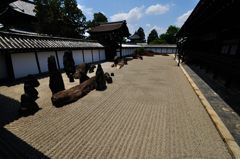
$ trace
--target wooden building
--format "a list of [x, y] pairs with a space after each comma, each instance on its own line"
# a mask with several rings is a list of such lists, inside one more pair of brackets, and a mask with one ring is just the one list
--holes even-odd
[[[104, 46], [97, 42], [91, 41], [84, 41], [77, 39], [57, 37], [46, 36], [42, 36], [35, 34], [25, 34], [5, 32], [0, 32], [0, 81], [16, 79], [24, 77], [29, 74], [42, 74], [48, 72], [47, 63], [47, 58], [52, 55], [55, 56], [57, 64], [59, 69], [63, 69], [63, 57], [64, 51], [68, 50], [72, 50], [74, 59], [76, 64], [87, 63], [95, 63], [107, 60], [106, 59], [106, 54]], [[123, 45], [122, 56], [131, 56], [139, 46], [137, 45]]]
[[0, 32], [0, 79], [14, 79], [23, 77], [29, 74], [40, 74], [48, 71], [47, 64], [47, 58], [52, 55], [55, 56], [59, 69], [63, 69], [63, 57], [64, 51], [68, 50], [72, 50], [74, 59], [76, 64], [85, 63], [92, 63], [105, 60], [105, 54], [104, 47], [100, 44], [96, 42], [85, 42], [78, 39], [63, 38], [46, 36], [20, 34], [4, 32]]
[[124, 37], [128, 37], [130, 34], [127, 26], [126, 21], [121, 21], [117, 22], [111, 22], [99, 24], [99, 25], [92, 28], [88, 31], [92, 38], [92, 39], [96, 40], [105, 47], [106, 53], [106, 59], [109, 60], [113, 59], [117, 54], [119, 51], [120, 56], [122, 56], [122, 42]]
[[33, 23], [36, 22], [37, 22], [36, 14], [34, 11], [35, 6], [33, 2], [26, 0], [4, 0], [3, 3], [0, 8], [0, 23], [4, 25], [5, 30], [12, 29], [22, 30], [27, 31], [35, 31], [35, 29]]
[[190, 16], [181, 28], [177, 35], [178, 39], [178, 47], [179, 53], [184, 55], [184, 59], [186, 62], [193, 63], [200, 65], [206, 68], [206, 70], [214, 72], [214, 77], [220, 77], [225, 79], [225, 83], [227, 86], [234, 81], [239, 82], [240, 72], [240, 22], [238, 18], [240, 14], [240, 0], [231, 0], [227, 1], [223, 0], [200, 0]]

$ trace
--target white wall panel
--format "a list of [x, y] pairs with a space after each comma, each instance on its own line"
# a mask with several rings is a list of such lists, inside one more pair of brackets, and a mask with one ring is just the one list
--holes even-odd
[[91, 63], [92, 61], [92, 57], [91, 50], [84, 50], [84, 53], [85, 63]]
[[120, 52], [117, 52], [117, 57], [120, 57]]
[[82, 50], [74, 50], [72, 51], [74, 62], [75, 60], [75, 65], [79, 65], [79, 64], [83, 63], [83, 61]]
[[51, 55], [55, 57], [56, 62], [57, 64], [57, 58], [56, 60], [55, 52], [53, 51], [49, 52], [38, 52], [38, 54], [37, 52], [40, 66], [42, 72], [48, 72], [48, 57], [52, 56]]
[[13, 67], [15, 78], [18, 78], [26, 76], [29, 74], [37, 74], [39, 73], [35, 56], [35, 53], [20, 53], [16, 54], [11, 54], [12, 61]]
[[93, 61], [95, 62], [99, 61], [99, 50], [95, 50], [94, 48], [93, 53]]
[[[64, 67], [63, 63], [63, 59], [64, 51], [57, 51], [59, 62], [60, 68], [63, 69]], [[57, 61], [56, 60], [56, 62], [57, 62]]]
[[167, 52], [166, 48], [162, 48], [162, 53], [166, 53]]
[[7, 69], [6, 65], [5, 56], [4, 55], [0, 55], [0, 79], [4, 79], [7, 78]]
[[105, 51], [106, 50], [102, 49], [100, 51], [100, 58], [101, 62], [102, 60], [106, 60], [105, 53]]

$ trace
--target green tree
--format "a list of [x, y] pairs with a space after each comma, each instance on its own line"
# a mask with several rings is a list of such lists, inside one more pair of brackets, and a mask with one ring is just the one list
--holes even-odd
[[38, 19], [37, 28], [37, 32], [56, 36], [73, 37], [83, 37], [83, 35], [85, 31], [86, 22], [86, 18], [83, 14], [81, 10], [77, 7], [77, 3], [76, 0], [34, 0], [36, 6], [35, 8], [36, 16]]
[[36, 5], [35, 7], [36, 17], [38, 18], [37, 29], [38, 32], [41, 33], [53, 35], [59, 35], [59, 31], [60, 31], [59, 25], [62, 24], [63, 21], [62, 16], [63, 15], [61, 9], [60, 9], [62, 1], [60, 0], [34, 0]]
[[139, 28], [136, 33], [138, 36], [139, 34], [140, 40], [140, 42], [145, 42], [146, 40], [145, 39], [145, 35], [144, 31], [142, 27], [139, 27]]
[[150, 33], [147, 39], [147, 43], [149, 44], [153, 41], [158, 39], [158, 34], [156, 30], [154, 28]]
[[82, 12], [77, 6], [77, 4], [76, 0], [64, 0], [63, 10], [64, 16], [64, 22], [65, 26], [63, 30], [63, 35], [66, 35], [70, 37], [83, 37], [84, 32], [85, 34], [86, 24], [86, 18], [84, 14]]
[[166, 33], [160, 35], [160, 40], [162, 43], [175, 44], [176, 42], [176, 34], [179, 30], [181, 28], [175, 27], [177, 26], [170, 25], [167, 30]]
[[100, 12], [97, 13], [94, 13], [93, 18], [93, 19], [91, 22], [90, 19], [87, 23], [87, 27], [90, 28], [100, 24], [101, 23], [109, 22], [108, 21], [107, 17], [102, 13]]

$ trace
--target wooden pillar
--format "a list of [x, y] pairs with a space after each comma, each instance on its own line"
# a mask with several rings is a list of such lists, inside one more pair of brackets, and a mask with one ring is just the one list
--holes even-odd
[[93, 49], [91, 49], [92, 60], [92, 64], [94, 62], [93, 51]]
[[84, 53], [84, 49], [82, 49], [83, 62], [84, 64], [85, 62], [85, 58]]
[[100, 49], [98, 49], [99, 59], [100, 62], [101, 60], [100, 53]]
[[120, 56], [122, 59], [122, 40], [120, 43]]
[[57, 51], [56, 50], [55, 53], [57, 61], [58, 69], [60, 69], [60, 65], [58, 55]]
[[35, 56], [36, 60], [39, 73], [39, 74], [42, 73], [41, 70], [39, 61], [37, 53], [37, 51], [33, 52], [35, 53]]
[[5, 54], [7, 69], [7, 73], [10, 80], [16, 79], [15, 78], [14, 71], [13, 68], [14, 70], [12, 62], [11, 53], [7, 52]]

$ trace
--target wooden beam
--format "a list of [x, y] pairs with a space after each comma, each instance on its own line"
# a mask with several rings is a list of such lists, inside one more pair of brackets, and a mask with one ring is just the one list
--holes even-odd
[[33, 52], [35, 53], [35, 56], [36, 60], [39, 73], [42, 73], [41, 70], [39, 61], [37, 53], [37, 51]]
[[58, 69], [60, 69], [60, 65], [58, 55], [57, 51], [56, 50], [55, 53], [57, 61]]

